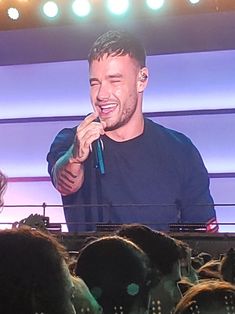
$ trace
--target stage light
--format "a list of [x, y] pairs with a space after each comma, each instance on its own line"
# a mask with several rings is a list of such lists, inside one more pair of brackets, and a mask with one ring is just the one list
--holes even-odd
[[200, 0], [190, 0], [188, 1], [192, 4], [196, 4], [200, 2]]
[[57, 16], [59, 11], [58, 5], [53, 1], [50, 1], [46, 2], [43, 6], [43, 10], [44, 14], [48, 17], [53, 18]]
[[107, 0], [107, 6], [109, 10], [109, 11], [116, 15], [120, 15], [124, 14], [128, 11], [129, 5], [129, 0]]
[[7, 10], [9, 18], [13, 19], [11, 20], [15, 20], [19, 19], [20, 15], [19, 11], [18, 10], [18, 9], [12, 7]]
[[146, 2], [149, 8], [153, 10], [157, 10], [161, 8], [163, 5], [165, 1], [166, 0], [146, 0]]
[[72, 5], [73, 12], [78, 16], [81, 17], [87, 16], [90, 13], [91, 9], [91, 5], [89, 1], [90, 0], [75, 0]]

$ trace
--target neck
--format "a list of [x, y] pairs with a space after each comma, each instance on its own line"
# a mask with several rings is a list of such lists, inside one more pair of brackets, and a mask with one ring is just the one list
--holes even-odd
[[137, 137], [143, 133], [144, 129], [144, 119], [143, 114], [142, 114], [137, 117], [138, 118], [132, 119], [125, 125], [117, 129], [118, 130], [108, 131], [107, 130], [106, 135], [113, 140], [120, 142], [130, 140]]

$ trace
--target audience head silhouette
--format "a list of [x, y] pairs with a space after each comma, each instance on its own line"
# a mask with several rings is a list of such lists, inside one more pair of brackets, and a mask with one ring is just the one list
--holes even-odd
[[154, 284], [150, 291], [151, 299], [151, 305], [152, 313], [162, 313], [170, 313], [181, 298], [181, 293], [179, 289], [178, 284], [181, 278], [180, 265], [180, 249], [175, 239], [161, 232], [155, 231], [145, 225], [137, 224], [131, 224], [127, 225], [123, 225], [117, 232], [118, 235], [126, 238], [133, 242], [137, 245], [146, 253], [150, 260], [153, 270], [160, 279]]
[[227, 281], [233, 284], [235, 284], [235, 252], [234, 248], [230, 248], [223, 258], [221, 262], [221, 268], [220, 270], [223, 280]]
[[65, 260], [66, 254], [64, 248], [53, 237], [38, 230], [33, 230], [23, 227], [18, 229], [0, 230], [0, 276], [1, 280], [0, 291], [0, 303], [1, 313], [8, 314], [66, 314], [75, 314], [75, 310], [71, 300], [73, 292], [73, 285], [71, 279]]
[[217, 280], [211, 281], [207, 280], [197, 284], [188, 290], [188, 291], [176, 307], [175, 314], [235, 314], [235, 287], [229, 283], [223, 281]]
[[76, 269], [76, 275], [80, 276], [85, 282], [99, 304], [103, 307], [104, 313], [108, 314], [117, 313], [119, 314], [124, 313], [128, 314], [133, 313], [148, 313], [148, 295], [150, 283], [149, 276], [148, 260], [144, 252], [131, 242], [120, 237], [114, 236], [109, 236], [98, 239], [90, 243], [82, 249], [78, 257]]

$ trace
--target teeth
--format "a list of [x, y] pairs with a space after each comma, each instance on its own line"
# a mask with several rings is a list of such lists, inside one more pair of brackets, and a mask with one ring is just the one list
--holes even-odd
[[107, 109], [112, 108], [116, 106], [115, 104], [111, 104], [109, 105], [101, 106], [101, 109]]

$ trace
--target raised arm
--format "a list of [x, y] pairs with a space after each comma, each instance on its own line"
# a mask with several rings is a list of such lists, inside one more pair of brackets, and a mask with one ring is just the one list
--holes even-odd
[[93, 121], [97, 118], [97, 113], [92, 113], [83, 120], [71, 136], [71, 132], [66, 136], [59, 133], [52, 145], [49, 153], [47, 159], [49, 163], [49, 171], [54, 185], [59, 192], [63, 195], [68, 195], [73, 193], [80, 189], [84, 180], [84, 163], [89, 155], [92, 142], [98, 139], [104, 132], [104, 125], [101, 123]]

